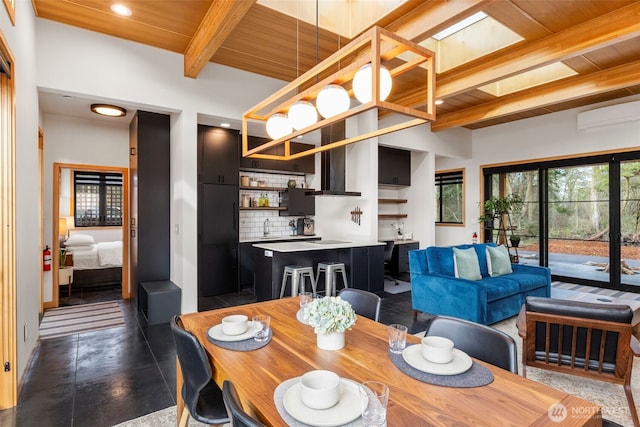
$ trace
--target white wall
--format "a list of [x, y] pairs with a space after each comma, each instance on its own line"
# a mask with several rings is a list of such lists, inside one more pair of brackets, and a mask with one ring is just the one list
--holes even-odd
[[[62, 163], [119, 167], [128, 168], [129, 160], [129, 143], [128, 124], [121, 122], [111, 122], [89, 120], [55, 114], [44, 114], [41, 125], [44, 133], [44, 243], [52, 247], [53, 241], [53, 224], [57, 218], [52, 211], [53, 203], [53, 163]], [[52, 276], [52, 271], [44, 273], [43, 302], [53, 301]], [[62, 211], [65, 207], [61, 206], [61, 216], [67, 216]]]
[[629, 149], [638, 149], [640, 145], [640, 121], [636, 120], [582, 131], [577, 129], [577, 117], [580, 112], [617, 104], [640, 100], [640, 95], [627, 98], [546, 115], [476, 130], [472, 134], [472, 155], [467, 158], [453, 158], [439, 157], [436, 162], [436, 168], [440, 170], [459, 168], [466, 168], [466, 198], [465, 202], [466, 216], [466, 227], [436, 227], [436, 245], [448, 245], [471, 242], [472, 233], [480, 228], [477, 219], [480, 214], [479, 204], [481, 183], [480, 166], [526, 160], [543, 159], [553, 157], [570, 157], [582, 154]]
[[29, 357], [37, 339], [40, 305], [40, 271], [42, 267], [42, 255], [40, 247], [38, 151], [38, 107], [36, 85], [36, 56], [34, 51], [35, 37], [35, 20], [29, 0], [16, 0], [16, 26], [12, 25], [4, 6], [0, 7], [0, 29], [15, 59], [16, 131], [16, 172], [15, 176], [16, 214], [16, 293], [17, 315], [16, 321], [17, 337], [17, 375], [20, 380], [27, 365]]

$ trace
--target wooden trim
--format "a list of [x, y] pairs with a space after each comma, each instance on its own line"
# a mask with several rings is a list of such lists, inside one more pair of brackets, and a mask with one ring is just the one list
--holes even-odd
[[[45, 193], [44, 170], [44, 131], [39, 126], [38, 131], [38, 141], [39, 185], [39, 208], [38, 206], [39, 214], [39, 226], [40, 252], [42, 253], [44, 246], [44, 207]], [[40, 285], [39, 294], [40, 308], [39, 312], [41, 316], [44, 311], [43, 301], [44, 293], [44, 274], [43, 269], [40, 269], [39, 280]]]
[[14, 27], [15, 25], [15, 0], [3, 0], [6, 9], [9, 16], [11, 22]]
[[[15, 195], [16, 147], [16, 100], [14, 80], [3, 73], [0, 73], [0, 198], [4, 201], [0, 206], [0, 251], [2, 255], [0, 259], [0, 355], [2, 359], [0, 363], [0, 409], [6, 409], [14, 407], [17, 403], [17, 299], [16, 290], [17, 286], [16, 267], [16, 199]], [[0, 54], [8, 59], [11, 67], [15, 67], [15, 62], [4, 36], [0, 29]], [[3, 370], [5, 362], [11, 368], [7, 371]], [[13, 76], [13, 69], [8, 73]]]
[[58, 236], [59, 198], [60, 173], [62, 168], [66, 168], [73, 171], [118, 172], [122, 174], [123, 182], [123, 195], [122, 232], [123, 254], [121, 289], [121, 294], [123, 299], [129, 299], [131, 294], [129, 284], [129, 256], [130, 252], [129, 237], [130, 218], [129, 211], [129, 172], [128, 168], [108, 166], [64, 163], [53, 163], [53, 228], [52, 244], [53, 248], [52, 271], [53, 300], [45, 304], [45, 308], [59, 307], [59, 285], [58, 281], [59, 253], [60, 249], [59, 245]]

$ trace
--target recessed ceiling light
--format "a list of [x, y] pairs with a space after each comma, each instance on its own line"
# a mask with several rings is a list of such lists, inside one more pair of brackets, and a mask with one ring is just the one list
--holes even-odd
[[221, 123], [220, 126], [225, 128], [229, 128], [231, 126], [230, 123], [228, 123], [224, 122], [226, 123]]
[[435, 102], [435, 105], [441, 105], [445, 102], [441, 99], [437, 99]]
[[432, 36], [435, 39], [439, 41], [461, 30], [474, 24], [487, 17], [487, 14], [483, 12], [477, 12], [477, 13], [466, 18], [461, 21]]
[[127, 17], [132, 15], [132, 13], [131, 9], [126, 6], [122, 4], [112, 4], [110, 8], [113, 12], [121, 16], [123, 16]]
[[91, 111], [97, 114], [112, 117], [121, 117], [126, 115], [126, 109], [117, 106], [105, 104], [91, 104]]

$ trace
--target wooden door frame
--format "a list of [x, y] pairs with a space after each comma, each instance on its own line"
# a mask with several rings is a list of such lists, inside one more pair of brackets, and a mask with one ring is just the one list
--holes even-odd
[[52, 275], [53, 296], [52, 301], [44, 303], [45, 308], [59, 307], [59, 275], [60, 249], [58, 233], [59, 229], [59, 221], [58, 221], [60, 209], [59, 203], [60, 189], [60, 174], [62, 169], [66, 168], [72, 171], [99, 172], [113, 172], [122, 174], [123, 184], [122, 241], [123, 246], [122, 261], [121, 294], [123, 299], [130, 299], [129, 276], [129, 241], [128, 237], [129, 233], [130, 216], [129, 211], [129, 177], [128, 168], [96, 165], [64, 163], [53, 163], [53, 185], [52, 228], [53, 232], [52, 239]]

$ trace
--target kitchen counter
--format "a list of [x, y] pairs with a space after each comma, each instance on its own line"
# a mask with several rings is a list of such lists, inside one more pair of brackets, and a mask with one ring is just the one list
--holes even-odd
[[[353, 242], [338, 240], [328, 240], [306, 241], [301, 240], [276, 243], [262, 242], [252, 244], [255, 272], [254, 276], [255, 292], [258, 301], [265, 301], [279, 298], [285, 265], [299, 265], [312, 267], [316, 273], [318, 263], [330, 261], [341, 262], [345, 264], [347, 279], [349, 287], [366, 290], [382, 295], [384, 288], [384, 243], [376, 241]], [[323, 293], [325, 288], [323, 275], [317, 286], [317, 291]], [[289, 280], [285, 292], [286, 297], [291, 295], [291, 280]], [[305, 290], [309, 290], [308, 279]]]
[[240, 243], [254, 243], [276, 241], [286, 241], [309, 240], [320, 239], [322, 236], [314, 235], [283, 235], [281, 236], [273, 236], [253, 238], [245, 239], [240, 241]]
[[386, 245], [382, 242], [373, 241], [355, 242], [336, 240], [318, 240], [312, 242], [298, 241], [274, 243], [262, 243], [254, 244], [253, 246], [261, 249], [284, 253], [289, 252], [313, 251], [324, 250], [341, 249], [361, 247], [382, 246]]

